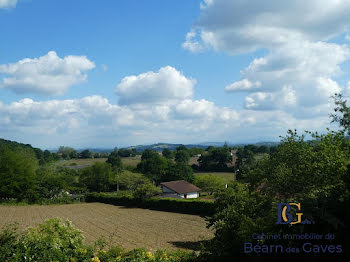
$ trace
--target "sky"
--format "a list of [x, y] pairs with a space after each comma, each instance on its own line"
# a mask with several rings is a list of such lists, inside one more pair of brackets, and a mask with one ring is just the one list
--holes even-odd
[[306, 130], [322, 132], [331, 127], [329, 115], [335, 106], [331, 97], [335, 92], [350, 96], [350, 0], [311, 0], [307, 1], [251, 0], [99, 0], [0, 0], [0, 138], [31, 144], [36, 147], [53, 149], [63, 145], [79, 148], [90, 147], [109, 148], [162, 142], [191, 144], [217, 141], [235, 143], [251, 143], [265, 141], [278, 141], [280, 136], [285, 136], [288, 129]]

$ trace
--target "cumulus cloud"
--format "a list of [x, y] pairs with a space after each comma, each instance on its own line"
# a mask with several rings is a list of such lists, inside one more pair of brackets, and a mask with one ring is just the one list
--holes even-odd
[[243, 80], [237, 81], [225, 87], [225, 90], [228, 92], [241, 91], [253, 91], [259, 89], [260, 85], [261, 87], [261, 83], [260, 81], [252, 82], [250, 80], [246, 79], [241, 79]]
[[239, 115], [236, 111], [226, 108], [219, 108], [212, 102], [205, 100], [192, 100], [186, 99], [170, 105], [166, 103], [157, 105], [152, 104], [124, 105], [113, 105], [106, 98], [99, 96], [89, 96], [78, 99], [36, 101], [28, 98], [8, 104], [0, 103], [0, 132], [10, 137], [16, 134], [24, 134], [34, 140], [53, 146], [57, 146], [60, 140], [67, 139], [66, 144], [70, 141], [74, 144], [76, 139], [81, 140], [85, 143], [98, 143], [101, 137], [117, 137], [122, 141], [127, 141], [133, 145], [135, 140], [128, 141], [130, 134], [142, 134], [146, 137], [137, 137], [144, 143], [147, 138], [157, 141], [163, 137], [173, 137], [174, 131], [178, 135], [177, 139], [198, 139], [202, 137], [200, 132], [204, 132], [214, 133], [221, 132], [225, 129], [220, 130], [212, 129], [212, 125], [217, 127], [226, 125], [235, 126]]
[[200, 52], [205, 50], [204, 46], [198, 41], [197, 32], [193, 31], [191, 31], [186, 34], [186, 39], [184, 43], [182, 45], [183, 48], [195, 53]]
[[[311, 41], [327, 40], [347, 30], [350, 22], [350, 18], [348, 14], [350, 10], [350, 2], [347, 0], [321, 2], [317, 0], [311, 0], [306, 2], [301, 0], [289, 1], [290, 2], [267, 0], [268, 1], [251, 0], [247, 1], [225, 0], [212, 0], [210, 1], [204, 1], [201, 5], [201, 14], [199, 19], [194, 28], [200, 32], [196, 34], [200, 37], [198, 44], [211, 47], [215, 50], [225, 51], [231, 54], [246, 52], [250, 52], [260, 48], [272, 47], [282, 45], [294, 40], [303, 39]], [[193, 43], [193, 39], [186, 39], [185, 44], [188, 40]]]
[[122, 81], [116, 86], [116, 93], [119, 97], [119, 103], [122, 105], [151, 103], [155, 104], [164, 103], [171, 103], [175, 101], [191, 98], [193, 96], [194, 88], [196, 81], [195, 79], [188, 78], [171, 66], [167, 66], [159, 69], [159, 72], [148, 72], [137, 75], [128, 76], [122, 79]]
[[316, 0], [304, 1], [299, 0], [286, 2], [269, 0], [265, 1], [251, 0], [246, 1], [226, 0], [206, 0], [201, 3], [201, 13], [199, 19], [186, 37], [183, 47], [191, 51], [191, 46], [200, 46], [202, 50], [210, 48], [219, 52], [225, 52], [231, 55], [253, 52], [257, 50], [265, 50], [266, 55], [254, 59], [246, 68], [241, 71], [241, 80], [231, 83], [224, 88], [228, 92], [244, 91], [249, 92], [245, 99], [245, 108], [251, 110], [282, 110], [300, 119], [323, 115], [330, 107], [330, 96], [337, 92], [344, 91], [343, 87], [339, 86], [336, 79], [342, 75], [341, 65], [350, 59], [350, 51], [347, 45], [342, 45], [328, 42], [331, 38], [346, 33], [350, 25], [350, 1], [346, 0], [321, 2]]
[[17, 2], [17, 0], [0, 0], [0, 9], [3, 8], [14, 8], [16, 6]]
[[0, 87], [10, 89], [18, 93], [34, 93], [48, 95], [60, 95], [66, 92], [68, 88], [76, 84], [84, 82], [87, 80], [87, 72], [95, 67], [94, 63], [84, 56], [72, 56], [72, 55], [61, 58], [54, 51], [50, 51], [44, 56], [37, 58], [27, 58], [14, 63], [0, 65], [0, 74], [5, 75], [0, 83]]

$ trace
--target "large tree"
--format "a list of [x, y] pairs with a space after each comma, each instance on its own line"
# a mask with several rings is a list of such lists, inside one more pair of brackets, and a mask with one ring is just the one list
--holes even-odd
[[94, 192], [101, 192], [108, 191], [110, 190], [114, 180], [114, 175], [112, 171], [112, 168], [110, 164], [106, 163], [96, 162], [93, 166], [85, 168], [81, 171], [80, 178], [80, 183], [82, 183], [89, 191]]
[[5, 145], [0, 146], [0, 198], [14, 198], [20, 200], [26, 199], [33, 200], [34, 194], [35, 185], [35, 181], [36, 175], [35, 174], [38, 164], [37, 159], [33, 151], [29, 148], [19, 147], [15, 147], [11, 148]]
[[158, 185], [161, 181], [162, 183], [163, 178], [167, 172], [169, 165], [172, 161], [163, 157], [156, 152], [152, 151], [153, 150], [146, 149], [143, 153], [141, 157], [141, 161], [137, 166], [138, 171], [144, 174]]

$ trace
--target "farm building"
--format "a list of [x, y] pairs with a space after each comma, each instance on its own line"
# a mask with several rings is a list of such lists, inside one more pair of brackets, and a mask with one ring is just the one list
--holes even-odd
[[164, 197], [185, 198], [185, 199], [190, 198], [198, 198], [200, 189], [194, 185], [184, 180], [177, 180], [179, 181], [164, 182], [160, 184], [162, 189], [163, 195]]

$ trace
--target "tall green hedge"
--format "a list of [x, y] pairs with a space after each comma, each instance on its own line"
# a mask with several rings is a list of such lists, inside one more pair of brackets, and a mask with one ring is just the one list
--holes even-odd
[[212, 215], [214, 211], [214, 203], [210, 201], [206, 201], [195, 199], [189, 199], [161, 198], [156, 198], [146, 199], [141, 201], [136, 199], [129, 195], [119, 195], [108, 193], [88, 193], [85, 197], [86, 202], [99, 202], [109, 204], [124, 206], [144, 208], [155, 210], [173, 212], [206, 216]]

